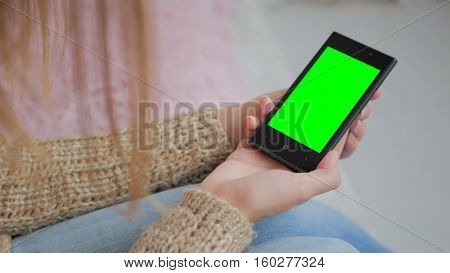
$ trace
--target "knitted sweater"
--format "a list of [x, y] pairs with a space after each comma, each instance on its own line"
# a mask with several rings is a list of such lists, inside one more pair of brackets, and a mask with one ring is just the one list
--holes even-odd
[[[130, 193], [132, 145], [137, 145], [133, 141], [133, 130], [123, 130], [117, 135], [110, 134], [36, 141], [36, 144], [48, 154], [50, 158], [44, 159], [35, 158], [24, 146], [17, 147], [15, 153], [19, 155], [23, 165], [20, 172], [14, 170], [6, 159], [6, 141], [0, 141], [0, 252], [8, 252], [11, 248], [11, 236], [20, 235], [78, 215], [127, 200]], [[142, 168], [144, 188], [150, 193], [203, 179], [208, 174], [227, 157], [231, 150], [231, 146], [214, 110], [208, 109], [203, 111], [179, 116], [168, 120], [154, 122], [148, 160]], [[234, 207], [211, 194], [195, 189], [186, 192], [179, 204], [163, 216], [161, 220], [147, 228], [133, 247], [132, 252], [213, 252], [243, 251], [249, 244], [253, 234], [250, 222]], [[38, 179], [33, 179], [33, 183], [29, 183], [30, 175]], [[121, 145], [112, 145], [118, 138]]]

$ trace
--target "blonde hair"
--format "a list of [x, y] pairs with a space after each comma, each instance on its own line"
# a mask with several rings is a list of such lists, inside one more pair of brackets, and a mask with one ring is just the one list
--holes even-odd
[[[9, 161], [14, 163], [15, 168], [20, 168], [20, 164], [12, 149], [18, 145], [27, 145], [34, 151], [36, 156], [45, 156], [36, 146], [20, 122], [7, 91], [8, 83], [20, 86], [20, 90], [26, 95], [31, 95], [34, 91], [24, 72], [32, 69], [30, 60], [38, 60], [39, 68], [31, 70], [35, 73], [40, 73], [41, 85], [45, 98], [51, 93], [51, 80], [50, 69], [52, 65], [62, 66], [63, 54], [72, 53], [77, 66], [81, 66], [83, 49], [78, 42], [82, 34], [80, 25], [81, 1], [53, 0], [0, 0], [0, 62], [4, 76], [0, 83], [0, 138], [8, 141], [11, 152], [2, 155]], [[149, 42], [154, 31], [153, 26], [145, 24], [143, 10], [151, 10], [151, 3], [138, 0], [117, 2], [121, 13], [121, 24], [128, 26], [122, 38], [127, 50], [126, 55], [129, 69], [135, 77], [132, 81], [134, 86], [130, 104], [137, 108], [138, 101], [147, 99], [149, 75], [156, 72], [155, 67], [148, 64], [147, 60], [152, 59], [153, 49], [153, 43]], [[101, 49], [99, 53], [100, 57], [104, 59], [101, 75], [105, 88], [107, 114], [112, 130], [117, 129], [110, 89], [111, 78], [109, 58], [107, 30], [108, 26], [107, 22], [108, 10], [110, 4], [108, 0], [96, 0], [95, 4], [96, 14], [96, 23], [100, 29], [100, 36], [98, 40]], [[84, 99], [87, 82], [83, 71], [79, 69], [73, 69], [73, 82], [74, 90], [79, 93], [79, 98]], [[131, 158], [135, 163], [129, 165], [137, 166], [130, 171], [130, 177], [135, 177], [143, 160], [148, 160], [147, 154], [139, 152], [135, 144]], [[143, 182], [138, 179], [129, 184], [130, 199], [142, 197]], [[31, 50], [31, 45], [35, 44], [33, 38], [40, 45], [39, 50]], [[121, 151], [120, 141], [117, 137], [113, 144]], [[50, 39], [52, 31], [56, 39]], [[70, 48], [67, 43], [75, 43]], [[31, 55], [38, 51], [38, 56]], [[136, 109], [131, 111], [135, 111], [132, 116], [136, 116]], [[139, 126], [136, 121], [132, 126]], [[134, 141], [137, 145], [137, 135]], [[30, 177], [31, 183], [34, 177]]]

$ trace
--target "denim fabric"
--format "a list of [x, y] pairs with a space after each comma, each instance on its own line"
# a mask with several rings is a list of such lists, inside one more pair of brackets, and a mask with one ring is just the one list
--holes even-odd
[[[389, 251], [381, 245], [350, 220], [338, 212], [315, 201], [311, 201], [300, 206], [258, 222], [254, 226], [257, 236], [248, 252], [380, 252]], [[160, 213], [152, 206], [147, 197], [136, 201], [139, 208], [134, 218], [127, 218], [120, 213], [126, 210], [130, 204], [124, 203], [102, 209], [52, 225], [25, 235], [14, 238], [12, 242], [12, 252], [127, 252], [138, 238], [143, 230], [160, 218]], [[151, 195], [166, 207], [173, 207], [177, 204], [185, 190], [191, 186], [184, 186]]]

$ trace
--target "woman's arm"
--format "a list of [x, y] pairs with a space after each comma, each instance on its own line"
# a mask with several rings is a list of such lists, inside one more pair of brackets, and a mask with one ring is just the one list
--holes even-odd
[[241, 252], [248, 247], [254, 235], [252, 229], [252, 225], [242, 213], [236, 208], [230, 205], [227, 201], [223, 200], [208, 192], [195, 189], [191, 189], [186, 192], [183, 197], [178, 206], [169, 211], [162, 219], [148, 228], [141, 236], [130, 252], [156, 252], [160, 253], [171, 252]]
[[[0, 234], [18, 235], [97, 209], [125, 201], [133, 194], [137, 197], [183, 184], [202, 181], [215, 167], [225, 160], [231, 151], [231, 146], [214, 109], [204, 108], [199, 111], [151, 123], [144, 135], [149, 138], [149, 145], [138, 152], [138, 158], [132, 161], [136, 130], [124, 130], [119, 132], [101, 135], [51, 139], [33, 142], [43, 156], [38, 156], [26, 145], [14, 146], [0, 140], [0, 180], [2, 211], [0, 215]], [[17, 155], [18, 162], [11, 160], [11, 155]], [[134, 184], [140, 186], [133, 188], [139, 192], [129, 191]]]

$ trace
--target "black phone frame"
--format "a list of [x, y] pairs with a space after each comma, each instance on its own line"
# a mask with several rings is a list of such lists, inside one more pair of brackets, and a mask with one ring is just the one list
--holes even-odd
[[[249, 144], [253, 147], [283, 163], [284, 165], [297, 172], [308, 172], [314, 170], [326, 154], [335, 147], [338, 142], [349, 128], [358, 115], [367, 104], [396, 64], [398, 60], [372, 48], [336, 32], [333, 32], [280, 100], [276, 104], [273, 110], [267, 116], [264, 123], [258, 128], [249, 140]], [[348, 55], [372, 66], [380, 70], [380, 72], [367, 89], [346, 118], [336, 131], [320, 153], [315, 152], [304, 145], [272, 128], [267, 124], [270, 120], [304, 77], [319, 57], [327, 47], [331, 47]]]

